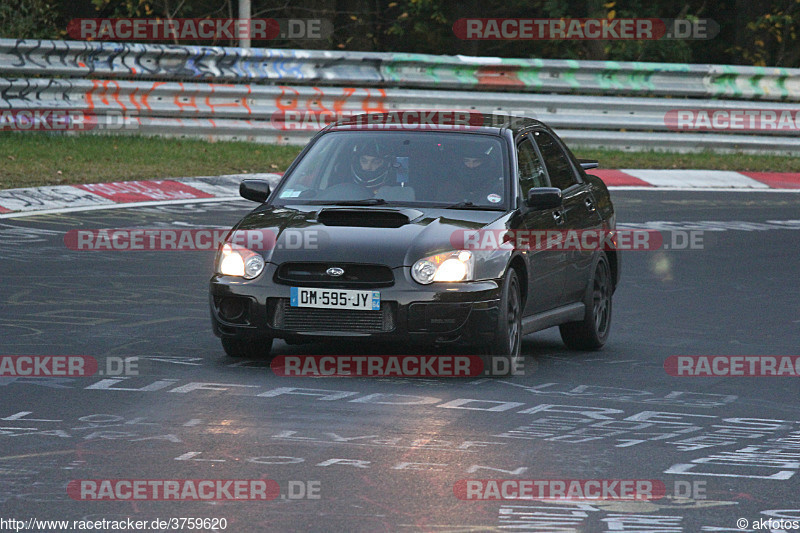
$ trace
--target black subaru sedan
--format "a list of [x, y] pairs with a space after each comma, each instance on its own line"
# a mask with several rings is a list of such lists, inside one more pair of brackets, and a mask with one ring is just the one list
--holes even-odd
[[[463, 123], [443, 121], [403, 123], [386, 113], [360, 120], [350, 119], [328, 125], [307, 145], [272, 192], [265, 181], [243, 180], [240, 195], [260, 204], [234, 227], [228, 242], [219, 249], [210, 286], [212, 327], [230, 357], [268, 356], [275, 338], [291, 343], [322, 342], [352, 338], [420, 345], [465, 345], [477, 353], [520, 358], [521, 336], [557, 325], [567, 347], [588, 350], [601, 349], [609, 335], [613, 295], [620, 276], [620, 256], [614, 245], [615, 215], [608, 189], [600, 179], [585, 172], [598, 163], [578, 160], [547, 125], [532, 119], [495, 115]], [[568, 232], [594, 232], [601, 236], [602, 246], [556, 246]], [[236, 238], [257, 231], [264, 239]]]

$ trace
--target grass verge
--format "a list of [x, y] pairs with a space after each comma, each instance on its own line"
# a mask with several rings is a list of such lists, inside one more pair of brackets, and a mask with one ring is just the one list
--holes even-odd
[[231, 141], [207, 142], [209, 141], [152, 137], [87, 135], [79, 136], [52, 135], [41, 133], [18, 134], [8, 132], [0, 134], [0, 189], [49, 185], [91, 183], [261, 172], [284, 171], [300, 151], [298, 146], [282, 146]]
[[729, 154], [709, 152], [693, 153], [637, 152], [632, 152], [605, 150], [581, 149], [572, 149], [578, 158], [597, 159], [600, 163], [600, 168], [617, 169], [702, 169], [765, 172], [800, 172], [800, 158], [796, 156], [768, 155], [759, 155], [736, 153]]

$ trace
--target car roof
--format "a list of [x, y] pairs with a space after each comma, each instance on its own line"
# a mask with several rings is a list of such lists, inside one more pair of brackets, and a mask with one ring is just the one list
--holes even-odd
[[501, 135], [504, 129], [508, 129], [515, 135], [519, 132], [530, 127], [539, 126], [549, 130], [546, 124], [532, 118], [510, 115], [492, 114], [464, 111], [442, 110], [398, 110], [382, 113], [371, 113], [352, 116], [330, 124], [321, 131], [432, 131], [474, 133]]

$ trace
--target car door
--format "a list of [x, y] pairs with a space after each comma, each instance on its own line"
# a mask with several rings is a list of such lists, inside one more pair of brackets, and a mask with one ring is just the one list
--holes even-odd
[[[529, 274], [528, 296], [524, 315], [529, 315], [553, 309], [560, 304], [564, 279], [565, 254], [558, 250], [536, 249], [535, 240], [531, 238], [527, 240], [530, 244], [523, 253]], [[527, 234], [553, 231], [560, 228], [558, 209], [534, 210], [527, 207], [524, 202], [529, 190], [534, 187], [548, 187], [547, 177], [544, 165], [530, 139], [530, 134], [524, 134], [517, 139], [518, 180], [521, 199], [522, 221], [522, 233]], [[524, 243], [520, 248], [526, 249]]]
[[[600, 232], [602, 228], [602, 221], [596, 207], [596, 202], [587, 183], [583, 182], [576, 168], [557, 137], [545, 130], [538, 130], [533, 133], [533, 138], [544, 162], [551, 186], [561, 189], [563, 198], [561, 214], [563, 218], [561, 229], [569, 231], [565, 237], [577, 237], [579, 240], [569, 240], [570, 245], [565, 247], [563, 289], [560, 299], [561, 305], [582, 301], [591, 272], [594, 251], [577, 245], [583, 232], [590, 231]], [[596, 243], [596, 239], [586, 241], [590, 245]]]

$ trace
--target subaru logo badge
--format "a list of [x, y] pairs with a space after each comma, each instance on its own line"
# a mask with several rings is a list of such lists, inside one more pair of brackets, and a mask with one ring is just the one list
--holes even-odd
[[326, 270], [326, 274], [330, 276], [338, 277], [343, 275], [345, 271], [341, 268], [337, 267], [331, 267]]

